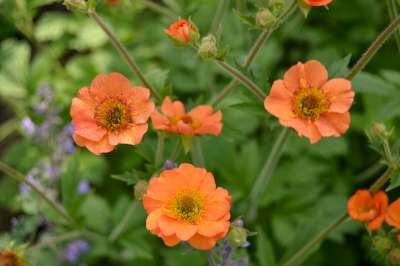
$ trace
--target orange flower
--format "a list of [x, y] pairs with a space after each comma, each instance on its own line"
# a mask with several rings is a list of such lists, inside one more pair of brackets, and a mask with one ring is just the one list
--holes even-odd
[[390, 204], [390, 205], [387, 210], [386, 215], [386, 222], [390, 225], [398, 229], [400, 229], [400, 199], [399, 199]]
[[354, 99], [354, 92], [352, 91], [351, 82], [345, 79], [337, 78], [328, 81], [328, 75], [327, 71], [323, 65], [317, 61], [312, 60], [303, 64], [299, 63], [291, 67], [285, 74], [283, 80], [278, 80], [274, 82], [270, 92], [264, 102], [265, 109], [273, 115], [279, 118], [279, 122], [284, 126], [294, 128], [300, 136], [306, 136], [312, 144], [318, 142], [323, 137], [333, 136], [337, 137], [346, 132], [350, 124], [350, 117], [349, 110]]
[[12, 250], [7, 250], [9, 249], [5, 250], [0, 250], [0, 266], [23, 266], [27, 265], [21, 256], [21, 254], [17, 254], [19, 253]]
[[99, 155], [99, 154], [112, 151], [117, 144], [128, 144], [135, 145], [141, 142], [143, 136], [146, 132], [148, 128], [147, 122], [154, 109], [154, 104], [150, 99], [150, 93], [147, 88], [139, 87], [132, 87], [128, 79], [121, 74], [116, 73], [97, 75], [89, 87], [85, 87], [79, 90], [77, 97], [73, 98], [70, 112], [74, 129], [73, 137], [76, 143], [80, 146], [84, 146], [93, 153]]
[[107, 0], [107, 4], [110, 6], [116, 6], [118, 4], [119, 0]]
[[230, 196], [227, 190], [221, 188], [217, 188], [215, 182], [213, 175], [202, 168], [198, 168], [190, 164], [181, 164], [179, 167], [161, 172], [160, 177], [153, 177], [150, 181], [147, 191], [143, 197], [143, 203], [148, 215], [146, 223], [147, 229], [154, 234], [162, 238], [164, 242], [167, 246], [174, 246], [182, 241], [186, 241], [193, 247], [202, 250], [211, 250], [215, 245], [217, 240], [224, 238], [229, 230], [230, 222]]
[[305, 0], [303, 1], [309, 5], [314, 6], [324, 6], [329, 4], [333, 1], [331, 0]]
[[372, 196], [369, 190], [359, 190], [348, 200], [348, 211], [349, 215], [352, 219], [360, 222], [364, 222], [368, 223], [368, 228], [370, 231], [379, 229], [382, 225], [385, 219], [385, 212], [388, 205], [388, 198], [386, 194], [381, 191]]
[[197, 28], [194, 24], [189, 21], [185, 19], [180, 19], [172, 24], [166, 29], [163, 31], [173, 40], [174, 40], [177, 45], [180, 45], [187, 46], [191, 43], [197, 41], [199, 38], [199, 33]]
[[152, 123], [155, 129], [168, 132], [169, 133], [174, 133], [184, 135], [201, 135], [208, 134], [217, 136], [221, 133], [222, 127], [221, 118], [222, 120], [222, 111], [214, 112], [212, 107], [208, 105], [201, 105], [194, 108], [190, 112], [186, 113], [183, 103], [179, 101], [172, 102], [168, 95], [164, 100], [161, 107], [162, 114], [155, 110], [151, 116]]

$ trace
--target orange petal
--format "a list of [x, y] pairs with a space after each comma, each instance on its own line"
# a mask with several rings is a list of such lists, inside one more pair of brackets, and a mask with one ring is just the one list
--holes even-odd
[[279, 80], [274, 82], [270, 91], [269, 95], [265, 98], [264, 102], [264, 106], [267, 111], [273, 115], [282, 119], [288, 120], [294, 118], [294, 114], [292, 110], [292, 105], [293, 93], [286, 88], [284, 82], [281, 80]]
[[211, 106], [207, 105], [200, 105], [196, 107], [187, 114], [195, 120], [203, 121], [206, 118], [212, 115], [213, 113], [213, 109]]
[[197, 231], [197, 226], [189, 223], [183, 222], [178, 221], [170, 217], [166, 216], [162, 216], [160, 219], [158, 224], [161, 231], [163, 235], [167, 236], [176, 235], [180, 240], [185, 241], [189, 240]]
[[200, 234], [207, 237], [214, 237], [221, 234], [226, 234], [229, 228], [230, 224], [229, 222], [225, 221], [216, 221], [202, 220], [198, 225], [198, 234]]
[[299, 63], [289, 68], [289, 70], [285, 72], [283, 81], [286, 88], [293, 93], [297, 91], [300, 87], [300, 81], [303, 77], [303, 80], [305, 75], [304, 72], [304, 66], [303, 64], [299, 62]]
[[206, 118], [202, 122], [200, 127], [195, 129], [195, 134], [206, 134], [218, 136], [221, 132], [223, 126], [221, 121], [222, 117], [222, 113], [223, 112], [219, 111]]
[[92, 141], [84, 138], [76, 134], [73, 134], [73, 138], [75, 142], [77, 145], [86, 147], [88, 150], [97, 155], [98, 155], [112, 151], [115, 147], [115, 146], [110, 144], [108, 141], [107, 135], [106, 135], [99, 141]]
[[202, 236], [203, 235], [197, 234], [188, 240], [188, 243], [193, 247], [200, 250], [210, 250], [214, 247], [216, 243], [216, 239]]
[[167, 117], [166, 117], [157, 111], [154, 111], [151, 115], [152, 125], [153, 123], [153, 128], [157, 130], [165, 130], [169, 128], [169, 125], [170, 123]]
[[137, 124], [146, 123], [153, 112], [155, 107], [153, 101], [149, 100], [150, 96], [150, 92], [147, 88], [139, 87], [134, 87], [132, 90], [132, 96], [130, 100], [129, 98], [129, 105], [131, 108], [131, 116], [133, 123]]
[[333, 136], [338, 137], [347, 131], [350, 125], [350, 116], [349, 112], [345, 112], [347, 113], [328, 113], [323, 115], [318, 119], [314, 122], [322, 136]]
[[163, 206], [163, 202], [159, 200], [155, 199], [150, 196], [146, 194], [144, 194], [142, 200], [144, 208], [148, 214], [152, 212], [157, 209], [161, 208]]
[[194, 135], [194, 129], [190, 126], [192, 125], [189, 125], [182, 121], [179, 121], [177, 125], [177, 131], [179, 134], [186, 135]]
[[146, 228], [150, 231], [151, 231], [155, 230], [158, 226], [159, 221], [163, 214], [163, 212], [161, 208], [154, 211], [149, 214], [146, 220]]
[[387, 210], [386, 215], [386, 222], [390, 225], [398, 229], [400, 229], [400, 199], [399, 199], [390, 204], [390, 205]]
[[162, 239], [165, 245], [169, 247], [171, 247], [175, 246], [181, 242], [181, 241], [176, 235], [173, 235], [169, 236], [162, 236]]
[[139, 125], [130, 124], [128, 128], [118, 131], [110, 133], [109, 132], [108, 138], [111, 145], [125, 144], [136, 145], [140, 143], [144, 135], [147, 131], [148, 130], [148, 126], [147, 124], [143, 124]]
[[90, 92], [97, 100], [102, 101], [110, 97], [116, 97], [120, 99], [127, 99], [130, 95], [125, 93], [132, 89], [131, 83], [126, 77], [119, 73], [111, 73], [109, 74], [100, 74], [95, 77], [90, 86]]
[[373, 231], [379, 229], [382, 225], [385, 220], [385, 215], [381, 215], [377, 217], [370, 222], [368, 224], [368, 229], [369, 231]]
[[214, 193], [212, 193], [210, 197], [206, 198], [206, 203], [205, 207], [204, 218], [208, 220], [215, 220], [213, 221], [219, 220], [226, 216], [226, 214], [230, 212], [230, 198], [229, 194], [226, 189], [221, 188], [217, 188]]
[[307, 61], [304, 65], [304, 73], [306, 81], [307, 81], [312, 88], [320, 88], [327, 82], [328, 78], [328, 73], [325, 67], [319, 62], [315, 60], [309, 60], [311, 61]]
[[330, 105], [329, 111], [332, 112], [342, 113], [347, 112], [350, 108], [353, 102], [355, 94], [352, 90], [351, 82], [345, 79], [338, 78], [327, 81], [322, 88], [328, 98]]
[[181, 116], [185, 115], [185, 111], [183, 103], [179, 101], [174, 101], [173, 103], [168, 95], [164, 100], [161, 107], [162, 112], [168, 117], [172, 117]]
[[313, 122], [295, 118], [294, 119], [288, 120], [280, 120], [280, 123], [284, 126], [294, 128], [300, 136], [304, 136], [308, 138], [311, 144], [317, 143], [321, 138], [321, 135], [319, 131]]

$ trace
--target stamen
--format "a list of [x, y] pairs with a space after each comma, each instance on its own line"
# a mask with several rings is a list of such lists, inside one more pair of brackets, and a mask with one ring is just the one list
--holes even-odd
[[126, 125], [130, 120], [129, 116], [127, 112], [125, 104], [115, 99], [108, 99], [99, 105], [96, 109], [95, 117], [99, 124], [107, 129], [112, 131], [120, 129]]
[[171, 203], [170, 208], [171, 211], [178, 220], [189, 222], [194, 222], [201, 217], [204, 208], [203, 203], [203, 198], [198, 192], [194, 191], [188, 191], [184, 190], [177, 193]]
[[293, 105], [294, 112], [301, 118], [314, 121], [320, 117], [320, 115], [328, 111], [329, 107], [329, 103], [326, 96], [324, 92], [319, 89], [315, 88], [304, 88], [299, 91], [295, 97]]

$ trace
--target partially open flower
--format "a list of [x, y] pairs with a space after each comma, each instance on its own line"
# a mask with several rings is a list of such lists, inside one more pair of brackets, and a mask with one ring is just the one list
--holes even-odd
[[150, 99], [150, 93], [147, 88], [139, 87], [132, 87], [128, 79], [121, 74], [116, 73], [97, 75], [89, 87], [85, 87], [79, 90], [77, 97], [73, 98], [70, 112], [72, 119], [72, 124], [74, 129], [73, 138], [76, 143], [80, 146], [84, 146], [93, 153], [98, 155], [102, 153], [110, 152], [119, 144], [128, 144], [135, 145], [141, 142], [143, 136], [146, 132], [148, 128], [147, 122], [154, 109], [154, 104]]
[[221, 188], [217, 188], [215, 182], [213, 175], [202, 168], [196, 167], [190, 164], [181, 164], [178, 168], [162, 171], [159, 177], [153, 177], [150, 181], [147, 191], [143, 197], [143, 203], [148, 215], [147, 219], [146, 226], [149, 231], [163, 239], [164, 243], [168, 246], [174, 246], [183, 241], [188, 242], [192, 247], [202, 250], [210, 250], [215, 246], [216, 241], [225, 237], [229, 229], [230, 223], [230, 196], [227, 190]]
[[369, 190], [359, 190], [348, 200], [348, 211], [349, 215], [353, 220], [365, 223], [368, 223], [368, 229], [371, 231], [379, 229], [382, 225], [385, 219], [385, 212], [388, 205], [388, 198], [386, 194], [381, 191], [372, 196]]
[[179, 20], [173, 23], [166, 29], [164, 31], [177, 45], [182, 46], [188, 46], [192, 43], [197, 42], [200, 37], [199, 32], [195, 24], [194, 25], [191, 21], [184, 19], [179, 19]]
[[390, 225], [396, 228], [396, 229], [400, 229], [400, 199], [399, 199], [390, 204], [390, 205], [387, 210], [386, 215], [386, 222]]
[[170, 97], [166, 97], [163, 102], [161, 108], [162, 114], [155, 110], [151, 117], [153, 127], [157, 130], [166, 131], [164, 132], [179, 134], [188, 136], [199, 135], [203, 135], [207, 134], [216, 136], [220, 134], [222, 129], [222, 122], [221, 124], [222, 115], [221, 111], [214, 112], [213, 108], [208, 105], [201, 105], [194, 108], [190, 112], [186, 113], [183, 103], [179, 101], [171, 101]]
[[264, 102], [265, 109], [273, 115], [277, 117], [283, 126], [294, 128], [300, 136], [304, 136], [308, 138], [311, 143], [316, 143], [323, 137], [333, 136], [338, 137], [347, 131], [350, 125], [350, 116], [349, 111], [354, 99], [354, 94], [350, 81], [345, 79], [339, 78], [328, 80], [328, 75], [327, 71], [323, 65], [317, 61], [313, 60], [303, 63], [299, 63], [291, 67], [285, 74], [283, 80], [278, 80], [274, 82], [270, 92]]
[[320, 6], [324, 6], [329, 4], [334, 0], [303, 0], [305, 3], [311, 6], [316, 6], [314, 7]]

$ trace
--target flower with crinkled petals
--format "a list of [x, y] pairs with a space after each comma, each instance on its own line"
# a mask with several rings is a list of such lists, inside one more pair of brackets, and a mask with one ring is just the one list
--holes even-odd
[[191, 110], [190, 112], [186, 113], [183, 103], [179, 101], [171, 101], [170, 97], [167, 96], [164, 100], [161, 107], [162, 113], [154, 111], [151, 118], [154, 129], [167, 132], [168, 133], [173, 133], [187, 136], [200, 135], [214, 135], [216, 136], [220, 134], [222, 129], [222, 112], [220, 111], [214, 112], [213, 108], [209, 105], [200, 105]]
[[[397, 199], [397, 200], [390, 204], [388, 208], [387, 208], [385, 220], [386, 220], [386, 223], [400, 230], [400, 199]], [[400, 233], [398, 236], [399, 242], [400, 240]]]
[[148, 120], [151, 114], [154, 110], [154, 104], [150, 99], [150, 93], [148, 89], [143, 87], [132, 87], [129, 80], [121, 74], [117, 73], [101, 74], [96, 76], [89, 87], [85, 87], [79, 90], [77, 97], [73, 98], [70, 112], [72, 119], [72, 124], [74, 129], [73, 138], [78, 146], [83, 146], [96, 155], [112, 151], [119, 144], [126, 144], [135, 145], [141, 142], [143, 136], [148, 130]]
[[334, 0], [303, 0], [305, 3], [311, 6], [317, 7], [320, 6], [325, 6], [331, 3]]
[[313, 60], [303, 63], [299, 63], [291, 67], [284, 75], [284, 79], [275, 81], [269, 93], [264, 102], [264, 106], [267, 111], [279, 119], [280, 124], [286, 127], [290, 127], [295, 129], [299, 136], [304, 136], [308, 138], [312, 144], [317, 142], [323, 137], [338, 137], [347, 131], [350, 125], [350, 115], [349, 111], [354, 99], [354, 94], [350, 81], [342, 78], [335, 78], [328, 81], [328, 74], [326, 69], [320, 62]]
[[353, 220], [365, 223], [368, 223], [368, 229], [371, 231], [379, 229], [382, 225], [385, 220], [385, 215], [388, 204], [388, 197], [384, 192], [380, 191], [372, 196], [369, 190], [359, 190], [348, 200], [348, 214]]
[[188, 46], [192, 43], [198, 41], [199, 37], [199, 33], [198, 29], [195, 24], [194, 25], [191, 21], [184, 19], [180, 19], [175, 22], [171, 24], [168, 28], [163, 31], [174, 41], [176, 45], [181, 46]]
[[225, 237], [230, 227], [230, 202], [231, 198], [227, 190], [216, 186], [213, 175], [204, 169], [185, 163], [176, 168], [162, 171], [159, 177], [153, 177], [150, 181], [146, 192], [143, 197], [143, 203], [148, 215], [146, 223], [146, 226], [149, 231], [163, 239], [164, 243], [168, 246], [174, 246], [184, 240], [194, 248], [202, 250], [209, 250], [213, 248], [217, 241]]

